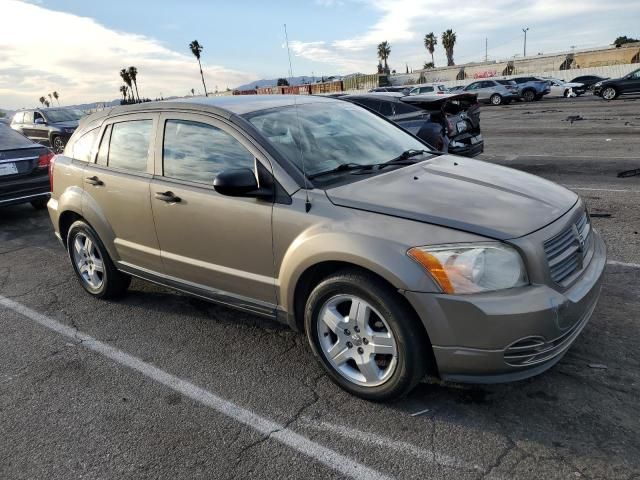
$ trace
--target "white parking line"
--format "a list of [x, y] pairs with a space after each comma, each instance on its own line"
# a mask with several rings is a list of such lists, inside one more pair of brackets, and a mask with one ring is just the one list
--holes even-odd
[[0, 295], [0, 305], [17, 313], [57, 333], [80, 342], [83, 347], [100, 354], [123, 366], [130, 368], [159, 383], [269, 437], [347, 476], [357, 479], [388, 479], [389, 477], [341, 454], [317, 443], [279, 424], [237, 405], [195, 385], [160, 369], [144, 361], [35, 311], [19, 303]]
[[620, 266], [632, 268], [640, 268], [640, 264], [634, 263], [629, 263], [617, 261], [609, 260], [611, 261], [607, 261], [607, 265]]

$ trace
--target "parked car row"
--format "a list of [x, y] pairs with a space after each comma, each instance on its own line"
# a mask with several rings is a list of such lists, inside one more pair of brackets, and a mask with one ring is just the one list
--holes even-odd
[[55, 153], [61, 153], [70, 137], [78, 126], [78, 120], [85, 114], [81, 110], [69, 108], [45, 108], [41, 109], [22, 110], [15, 113], [11, 122], [11, 128], [19, 132], [34, 141], [51, 147]]

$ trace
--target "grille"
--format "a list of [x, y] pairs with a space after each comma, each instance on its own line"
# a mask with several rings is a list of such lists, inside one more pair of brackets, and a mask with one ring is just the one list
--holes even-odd
[[556, 283], [562, 285], [566, 285], [572, 278], [577, 273], [582, 270], [587, 256], [591, 252], [592, 242], [591, 227], [588, 215], [585, 211], [582, 216], [573, 224], [557, 235], [544, 242], [544, 248], [552, 280]]

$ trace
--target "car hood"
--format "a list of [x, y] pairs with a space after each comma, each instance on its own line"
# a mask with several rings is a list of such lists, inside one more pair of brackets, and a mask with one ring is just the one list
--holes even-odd
[[51, 125], [62, 128], [77, 128], [78, 126], [78, 121], [63, 121], [65, 122], [61, 122], [51, 123]]
[[572, 208], [578, 200], [578, 196], [565, 188], [536, 176], [493, 164], [449, 155], [444, 155], [436, 158], [352, 183], [328, 189], [326, 193], [331, 202], [337, 205], [453, 228], [500, 240], [520, 237], [544, 227], [557, 219]]

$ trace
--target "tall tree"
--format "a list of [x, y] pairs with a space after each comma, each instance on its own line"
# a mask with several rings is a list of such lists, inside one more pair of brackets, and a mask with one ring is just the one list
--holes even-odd
[[192, 96], [195, 96], [195, 89], [193, 88], [189, 91], [191, 91]]
[[437, 39], [433, 32], [429, 32], [431, 33], [426, 34], [424, 38], [424, 45], [427, 50], [430, 54], [432, 59], [431, 63], [434, 65], [434, 53], [436, 45], [438, 44]]
[[128, 88], [126, 85], [121, 85], [119, 91], [120, 89], [120, 92], [123, 96], [123, 100], [125, 101], [127, 100], [127, 96]]
[[127, 71], [132, 82], [135, 87], [135, 89], [137, 100], [140, 104], [140, 99], [138, 91], [137, 82], [137, 76], [138, 72], [136, 67], [134, 66], [130, 66]]
[[286, 78], [279, 78], [277, 81], [277, 86], [289, 86], [289, 83]]
[[453, 57], [453, 52], [454, 46], [457, 40], [455, 32], [449, 29], [442, 33], [442, 44], [445, 50], [447, 58], [447, 65], [451, 66], [455, 65]]
[[122, 79], [128, 87], [129, 95], [130, 100], [133, 100], [132, 87], [132, 82], [131, 78], [127, 69], [121, 69], [120, 71], [120, 75]]
[[42, 96], [39, 99], [39, 101], [44, 107], [45, 103], [45, 98], [46, 97]]
[[206, 97], [208, 94], [205, 82], [201, 64], [201, 53], [203, 50], [203, 46], [199, 44], [199, 43], [196, 39], [189, 44], [189, 47], [192, 53], [196, 58], [198, 62], [199, 67], [202, 81]]
[[47, 109], [50, 105], [50, 104], [49, 100], [46, 100], [45, 98], [44, 103], [45, 107], [47, 107]]
[[378, 57], [382, 63], [384, 61], [384, 69], [385, 73], [389, 74], [389, 69], [387, 61], [389, 57], [391, 50], [391, 46], [387, 41], [383, 41], [378, 45], [377, 50]]
[[59, 99], [59, 95], [57, 91], [54, 91], [53, 94], [53, 96], [58, 104], [59, 107], [60, 104]]

